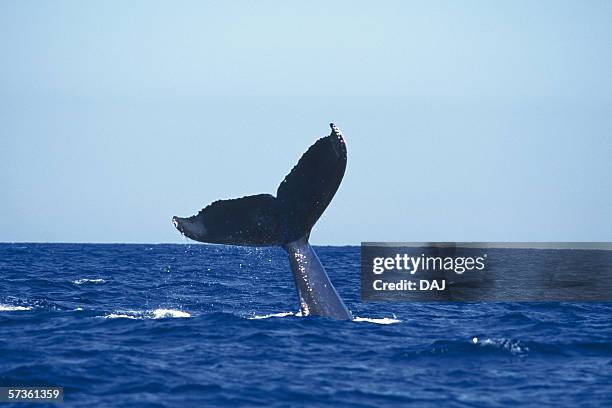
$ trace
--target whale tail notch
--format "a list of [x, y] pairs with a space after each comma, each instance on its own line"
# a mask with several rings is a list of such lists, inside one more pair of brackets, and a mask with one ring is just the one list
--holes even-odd
[[207, 206], [196, 215], [187, 218], [173, 217], [174, 226], [184, 235], [194, 240], [207, 243], [252, 246], [286, 245], [304, 238], [307, 240], [312, 228], [329, 204], [337, 191], [346, 169], [347, 155], [345, 142], [339, 129], [332, 122], [330, 135], [319, 139], [305, 152], [296, 165], [280, 184], [277, 190], [276, 197], [269, 194], [262, 194], [233, 199], [217, 201]]

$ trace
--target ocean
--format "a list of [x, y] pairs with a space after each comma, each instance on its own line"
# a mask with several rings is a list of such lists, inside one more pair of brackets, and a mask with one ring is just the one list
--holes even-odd
[[200, 406], [228, 407], [253, 406], [379, 407], [412, 405], [422, 407], [577, 406], [612, 406], [612, 303], [459, 303], [361, 302], [360, 297], [360, 247], [315, 247], [336, 288], [355, 317], [352, 322], [299, 316], [297, 297], [286, 254], [279, 248], [252, 248], [204, 245], [50, 244], [13, 243], [0, 245], [0, 386], [64, 386], [64, 405], [77, 407]]

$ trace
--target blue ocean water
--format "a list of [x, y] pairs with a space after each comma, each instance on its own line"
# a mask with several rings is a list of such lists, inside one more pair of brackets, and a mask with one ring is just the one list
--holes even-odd
[[64, 386], [66, 406], [91, 407], [118, 406], [255, 406], [380, 407], [413, 404], [426, 407], [521, 406], [612, 406], [612, 304], [603, 303], [362, 303], [359, 298], [359, 247], [317, 247], [317, 253], [357, 321], [343, 321], [297, 316], [297, 297], [285, 253], [281, 249], [194, 245], [0, 244], [0, 386]]

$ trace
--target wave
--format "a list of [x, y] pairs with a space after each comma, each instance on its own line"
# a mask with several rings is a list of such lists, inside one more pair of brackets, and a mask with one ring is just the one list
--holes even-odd
[[0, 311], [25, 311], [32, 310], [32, 307], [26, 306], [16, 306], [12, 305], [0, 304]]
[[[401, 322], [401, 320], [395, 318], [395, 315], [392, 319], [387, 317], [383, 318], [354, 317], [352, 320], [354, 322], [365, 322], [369, 323], [387, 325]], [[302, 312], [277, 312], [279, 313], [274, 313], [262, 315], [255, 315], [247, 318], [250, 320], [256, 320], [273, 318], [296, 317], [303, 317]]]
[[157, 309], [153, 311], [153, 319], [172, 318], [186, 318], [191, 317], [191, 315], [185, 311], [169, 309]]
[[178, 318], [187, 318], [192, 317], [190, 313], [180, 310], [159, 308], [158, 309], [141, 311], [116, 311], [113, 313], [108, 314], [102, 317], [106, 319], [115, 319], [120, 318], [136, 320], [147, 319], [155, 319]]
[[89, 283], [98, 284], [105, 283], [107, 282], [103, 279], [99, 278], [91, 279], [86, 278], [82, 279], [78, 279], [72, 282], [76, 285], [80, 285]]
[[[273, 318], [280, 318], [290, 316], [297, 316], [299, 315], [293, 312], [278, 312], [280, 313], [275, 313], [263, 315], [255, 315], [247, 318], [250, 320], [255, 320]], [[301, 315], [302, 314], [298, 312], [300, 317]]]
[[[476, 337], [474, 337], [469, 340], [436, 340], [425, 350], [414, 353], [420, 355], [439, 355], [454, 356], [462, 358], [468, 355], [500, 355], [509, 354], [515, 356], [525, 356], [531, 353], [531, 347], [534, 343], [527, 344], [517, 339], [505, 338], [486, 338], [482, 340]], [[549, 352], [543, 349], [542, 352]]]
[[512, 354], [523, 354], [529, 352], [529, 348], [518, 340], [502, 338], [487, 338], [483, 340], [479, 340], [476, 336], [472, 338], [472, 343], [478, 345], [482, 347], [490, 347], [496, 349], [501, 349], [509, 352]]
[[103, 317], [106, 319], [114, 319], [118, 318], [135, 319], [133, 320], [138, 319], [135, 315], [121, 314], [116, 313], [112, 313]]
[[353, 320], [355, 322], [365, 322], [384, 325], [399, 323], [402, 321], [396, 318], [387, 318], [389, 317], [381, 318], [376, 318], [358, 317], [354, 317]]

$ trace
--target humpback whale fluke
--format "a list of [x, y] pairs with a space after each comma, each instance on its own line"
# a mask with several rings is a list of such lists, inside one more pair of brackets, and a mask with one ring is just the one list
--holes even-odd
[[345, 141], [339, 129], [332, 122], [330, 136], [322, 137], [310, 147], [278, 187], [276, 197], [269, 194], [261, 194], [234, 199], [216, 201], [206, 207], [196, 215], [187, 218], [173, 217], [172, 222], [181, 233], [194, 240], [209, 243], [250, 246], [280, 246], [287, 251], [299, 298], [302, 315], [317, 315], [340, 319], [350, 319], [350, 313], [338, 295], [313, 249], [308, 242], [311, 229], [330, 203], [338, 188], [345, 172], [347, 158]]

